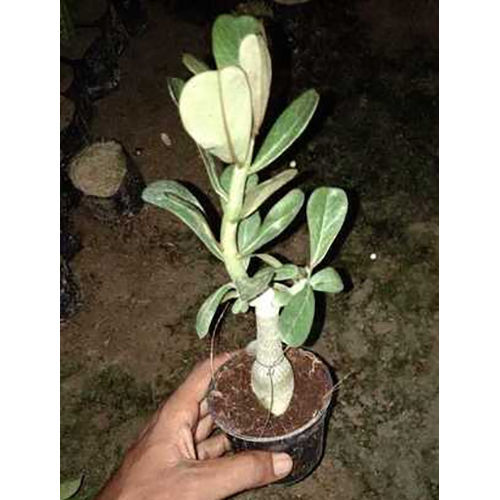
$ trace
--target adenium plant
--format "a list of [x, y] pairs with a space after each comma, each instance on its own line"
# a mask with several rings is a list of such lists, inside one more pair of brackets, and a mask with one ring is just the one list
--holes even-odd
[[[222, 216], [219, 240], [215, 237], [207, 221], [204, 207], [182, 183], [170, 180], [155, 181], [144, 190], [143, 198], [148, 202], [172, 212], [192, 229], [215, 257], [224, 263], [231, 280], [212, 293], [201, 306], [196, 319], [196, 332], [201, 339], [208, 334], [220, 304], [231, 300], [233, 314], [244, 313], [254, 307], [256, 319], [256, 339], [252, 345], [255, 356], [251, 376], [252, 389], [259, 401], [276, 416], [286, 412], [294, 391], [294, 378], [292, 366], [284, 355], [283, 345], [297, 347], [304, 343], [311, 330], [315, 308], [315, 292], [338, 293], [344, 288], [339, 274], [330, 266], [315, 272], [339, 232], [345, 218], [348, 204], [346, 194], [339, 188], [321, 187], [313, 192], [307, 203], [307, 221], [310, 238], [309, 263], [303, 266], [282, 262], [270, 253], [261, 253], [261, 249], [285, 230], [303, 207], [305, 197], [301, 189], [291, 189], [262, 217], [259, 210], [267, 199], [297, 175], [297, 169], [289, 168], [263, 182], [259, 179], [261, 172], [280, 156], [301, 134], [311, 119], [320, 98], [315, 89], [307, 90], [292, 102], [277, 119], [255, 154], [254, 148], [265, 114], [270, 92], [272, 72], [271, 60], [262, 23], [250, 16], [221, 15], [213, 25], [212, 40], [216, 69], [212, 69], [189, 53], [183, 56], [184, 65], [195, 75], [186, 81], [171, 77], [168, 82], [170, 95], [178, 106], [183, 126], [197, 145], [213, 188], [220, 200]], [[257, 270], [250, 275], [249, 267], [252, 260], [258, 264]]]

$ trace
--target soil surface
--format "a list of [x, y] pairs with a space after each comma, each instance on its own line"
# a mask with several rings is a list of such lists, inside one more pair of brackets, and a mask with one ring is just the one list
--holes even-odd
[[279, 437], [290, 433], [304, 426], [324, 408], [332, 392], [332, 383], [326, 368], [315, 357], [305, 353], [301, 355], [300, 351], [289, 349], [286, 355], [293, 368], [294, 374], [294, 393], [288, 409], [283, 415], [276, 417], [266, 410], [259, 402], [251, 389], [251, 368], [255, 358], [243, 352], [234, 357], [223, 366], [215, 376], [215, 387], [209, 399], [209, 405], [216, 421], [223, 429], [234, 435], [260, 438], [265, 437]]
[[[287, 102], [307, 88], [316, 87], [322, 96], [317, 115], [305, 134], [278, 163], [273, 172], [295, 159], [306, 191], [323, 184], [345, 188], [351, 204], [347, 222], [327, 262], [341, 271], [347, 285], [343, 294], [316, 298], [319, 305], [309, 345], [331, 364], [341, 384], [328, 431], [325, 453], [320, 467], [304, 481], [288, 488], [275, 486], [239, 495], [241, 499], [425, 500], [438, 498], [438, 125], [437, 3], [385, 1], [315, 0], [292, 8], [258, 1], [267, 16], [273, 56], [273, 97], [266, 121], [268, 127]], [[110, 226], [99, 221], [81, 204], [73, 214], [73, 225], [83, 247], [69, 263], [82, 292], [80, 312], [61, 326], [61, 478], [86, 475], [79, 499], [91, 499], [117, 465], [128, 445], [160, 402], [171, 394], [198, 361], [209, 356], [210, 340], [199, 341], [194, 330], [196, 312], [207, 295], [227, 280], [224, 269], [178, 218], [148, 205], [137, 215]], [[149, 30], [132, 41], [120, 60], [120, 89], [97, 102], [92, 135], [117, 139], [134, 158], [147, 183], [162, 178], [178, 179], [208, 193], [205, 202], [217, 206], [196, 148], [182, 128], [164, 81], [167, 76], [189, 76], [180, 63], [183, 51], [206, 57], [210, 46], [210, 26], [218, 12], [236, 7], [236, 2], [188, 2], [148, 1]], [[216, 344], [217, 351], [241, 348], [254, 338], [254, 320], [250, 314], [234, 316], [229, 313], [221, 325]], [[297, 232], [284, 235], [276, 251], [288, 260], [304, 265], [308, 250], [307, 229], [302, 225]], [[168, 148], [159, 137], [166, 133], [173, 144]]]

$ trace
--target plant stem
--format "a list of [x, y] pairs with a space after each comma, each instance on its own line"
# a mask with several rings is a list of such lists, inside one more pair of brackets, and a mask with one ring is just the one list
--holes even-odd
[[221, 236], [220, 241], [222, 248], [225, 265], [229, 275], [234, 283], [243, 278], [248, 278], [244, 263], [244, 259], [239, 252], [237, 241], [237, 231], [244, 199], [246, 183], [252, 158], [254, 145], [254, 137], [252, 137], [248, 148], [246, 161], [242, 164], [235, 164], [234, 166], [227, 200], [223, 209], [223, 216], [221, 226]]
[[[284, 355], [279, 329], [279, 307], [275, 302], [273, 289], [269, 288], [251, 303], [255, 308], [257, 331], [257, 344], [256, 359], [252, 367], [251, 380], [253, 392], [266, 409], [270, 410], [275, 415], [282, 415], [288, 407], [293, 394], [294, 382], [292, 367]], [[221, 245], [226, 268], [233, 282], [237, 283], [241, 279], [248, 278], [242, 257], [238, 248], [237, 235], [244, 198], [246, 183], [251, 161], [253, 146], [253, 139], [250, 147], [247, 161], [242, 165], [235, 165], [233, 172], [227, 201], [224, 207], [224, 211], [221, 227]]]
[[248, 277], [237, 244], [237, 233], [240, 213], [243, 204], [248, 166], [239, 167], [235, 166], [233, 172], [228, 199], [224, 209], [221, 228], [221, 243], [225, 265], [229, 275], [234, 282], [246, 277]]
[[278, 416], [284, 413], [288, 407], [294, 391], [294, 379], [291, 364], [284, 355], [279, 329], [279, 307], [275, 301], [273, 288], [269, 289], [252, 302], [256, 312], [257, 338], [256, 359], [252, 367], [251, 379], [253, 392], [266, 409], [270, 410], [274, 415]]

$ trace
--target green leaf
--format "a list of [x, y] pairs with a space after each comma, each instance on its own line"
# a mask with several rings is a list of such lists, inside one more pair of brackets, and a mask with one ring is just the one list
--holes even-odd
[[250, 89], [246, 75], [240, 67], [230, 66], [218, 71], [206, 71], [193, 76], [184, 86], [179, 101], [179, 110], [184, 128], [194, 140], [205, 150], [227, 163], [236, 163], [241, 164], [245, 161], [249, 147], [252, 124], [251, 96]]
[[227, 195], [220, 182], [217, 172], [217, 168], [214, 157], [203, 149], [197, 143], [198, 150], [205, 166], [209, 179], [214, 190], [222, 199], [223, 201], [227, 201]]
[[286, 306], [290, 301], [293, 296], [287, 286], [279, 283], [275, 283], [273, 287], [275, 295], [275, 300], [276, 304], [280, 307]]
[[211, 230], [202, 212], [196, 207], [189, 202], [181, 198], [177, 195], [159, 191], [153, 183], [144, 190], [141, 197], [147, 202], [169, 211], [181, 219], [187, 226], [191, 228], [212, 253], [218, 258], [223, 261], [222, 253], [219, 244], [215, 239]]
[[81, 477], [71, 480], [67, 480], [60, 484], [60, 500], [66, 500], [72, 497], [77, 493], [81, 486], [83, 479], [83, 475], [79, 476]]
[[264, 220], [257, 235], [248, 247], [241, 250], [242, 255], [249, 255], [279, 235], [293, 220], [300, 210], [304, 201], [304, 194], [298, 189], [294, 189], [286, 195], [271, 208]]
[[249, 305], [247, 301], [243, 301], [239, 297], [234, 303], [231, 309], [231, 310], [233, 314], [245, 313], [249, 310]]
[[197, 208], [205, 214], [205, 211], [203, 207], [196, 197], [183, 185], [177, 181], [169, 180], [159, 180], [161, 181], [156, 181], [147, 186], [142, 197], [147, 196], [149, 202], [158, 205], [166, 194], [170, 194], [174, 195]]
[[245, 189], [245, 193], [247, 193], [258, 185], [258, 181], [259, 179], [257, 174], [250, 174], [252, 175], [248, 175], [246, 182]]
[[235, 299], [239, 297], [237, 290], [231, 290], [225, 295], [224, 296], [221, 302], [222, 303], [224, 303], [230, 300]]
[[232, 177], [234, 170], [235, 166], [234, 165], [230, 165], [223, 169], [221, 176], [220, 177], [220, 182], [222, 186], [226, 193], [229, 193]]
[[225, 14], [217, 17], [212, 29], [212, 48], [217, 67], [221, 69], [227, 66], [239, 65], [239, 52], [241, 43], [248, 34], [259, 34], [264, 36], [264, 29], [262, 23], [253, 17], [249, 16], [236, 16]]
[[256, 257], [258, 258], [270, 266], [274, 268], [279, 268], [283, 265], [278, 259], [271, 255], [267, 254], [253, 254], [252, 257]]
[[344, 287], [343, 283], [340, 276], [336, 270], [331, 267], [326, 268], [321, 270], [313, 275], [310, 280], [310, 284], [315, 291], [330, 293], [338, 293], [342, 291]]
[[239, 223], [237, 236], [238, 240], [238, 248], [240, 249], [244, 248], [249, 245], [256, 236], [259, 230], [261, 222], [261, 218], [259, 213], [255, 212], [249, 217], [243, 220]]
[[293, 279], [297, 279], [302, 277], [301, 271], [299, 267], [293, 264], [285, 264], [276, 270], [274, 278], [277, 281], [283, 281]]
[[274, 269], [270, 268], [265, 268], [258, 271], [253, 277], [241, 279], [236, 282], [236, 286], [240, 295], [240, 299], [244, 301], [249, 302], [265, 291], [272, 279], [274, 274]]
[[344, 191], [338, 188], [320, 187], [315, 190], [309, 199], [307, 206], [307, 219], [310, 236], [310, 265], [311, 269], [320, 263], [326, 254], [341, 228], [346, 216], [348, 205], [347, 197]]
[[196, 330], [199, 338], [205, 337], [208, 333], [213, 319], [217, 309], [227, 292], [233, 287], [232, 283], [228, 283], [220, 287], [207, 298], [200, 308], [197, 315], [196, 322]]
[[290, 346], [295, 347], [302, 345], [305, 341], [310, 332], [313, 322], [315, 307], [314, 292], [310, 286], [306, 285], [301, 291], [292, 297], [288, 303], [283, 309], [280, 315], [279, 321], [281, 338], [283, 342]]
[[182, 61], [186, 68], [194, 74], [203, 73], [201, 72], [209, 71], [210, 67], [205, 63], [189, 53], [184, 53], [182, 57]]
[[167, 85], [170, 96], [174, 103], [178, 106], [179, 101], [181, 93], [185, 84], [184, 80], [179, 78], [171, 77], [167, 77]]
[[297, 170], [293, 169], [287, 169], [274, 177], [257, 185], [248, 191], [248, 192], [245, 196], [244, 203], [242, 209], [242, 216], [247, 217], [256, 210], [274, 193], [282, 187], [297, 175]]
[[305, 92], [290, 104], [279, 117], [269, 132], [250, 169], [250, 173], [255, 173], [266, 167], [290, 147], [293, 143], [302, 133], [311, 119], [319, 102], [319, 95], [313, 88]]

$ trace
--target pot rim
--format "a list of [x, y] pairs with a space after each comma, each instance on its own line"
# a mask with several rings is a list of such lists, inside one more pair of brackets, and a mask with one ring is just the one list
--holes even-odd
[[[286, 434], [274, 436], [261, 437], [242, 434], [228, 429], [220, 423], [215, 414], [211, 405], [209, 403], [209, 412], [217, 426], [224, 432], [232, 437], [249, 442], [267, 443], [292, 438], [306, 431], [325, 416], [333, 398], [333, 380], [325, 362], [315, 353], [307, 349], [302, 348], [298, 348], [297, 351], [311, 355], [321, 362], [323, 369], [326, 373], [328, 382], [330, 386], [329, 393], [327, 393], [325, 402], [321, 408], [304, 424], [300, 427]], [[207, 398], [214, 389], [214, 384], [218, 373], [229, 360], [216, 370], [210, 385]]]

